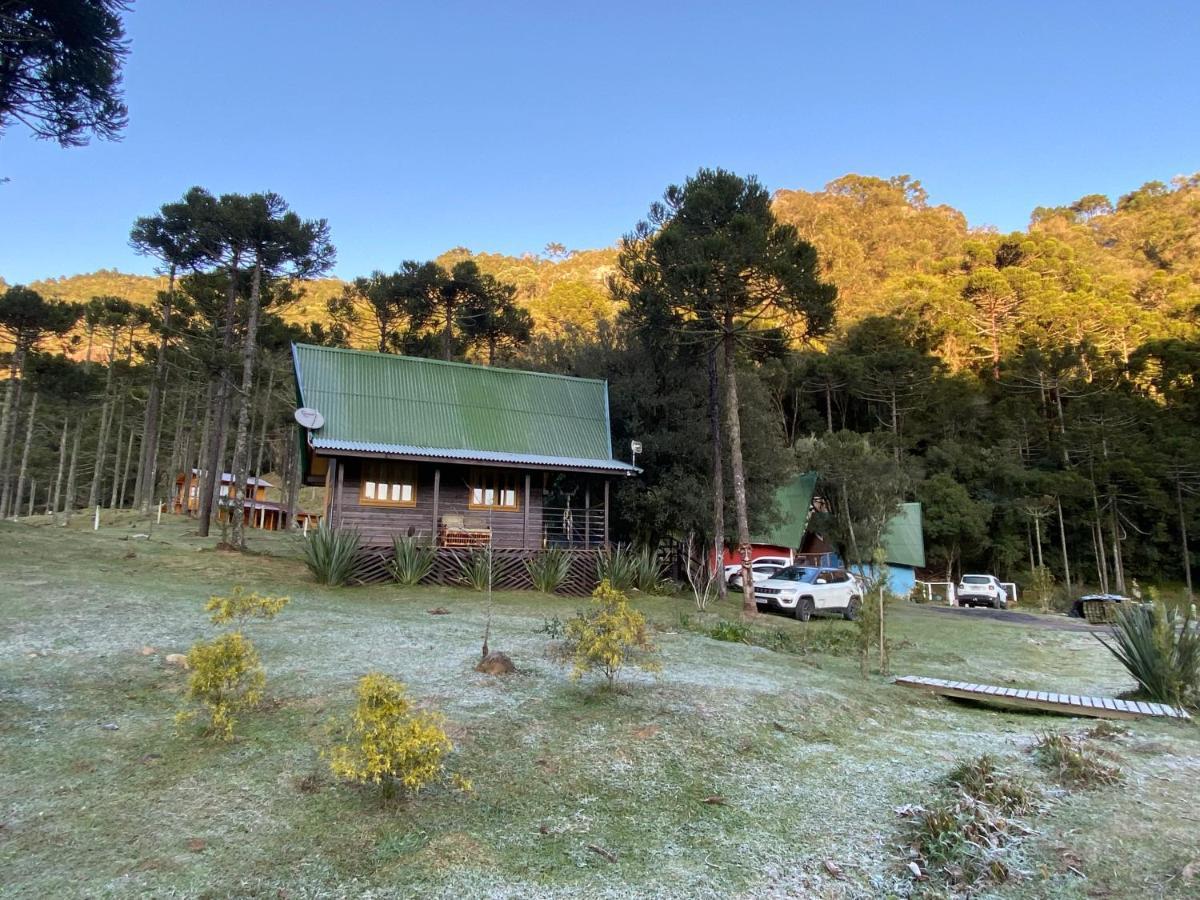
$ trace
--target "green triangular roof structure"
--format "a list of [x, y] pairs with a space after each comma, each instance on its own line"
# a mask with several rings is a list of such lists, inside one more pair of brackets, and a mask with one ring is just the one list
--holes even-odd
[[[779, 523], [771, 529], [751, 536], [753, 543], [792, 548], [800, 548], [809, 523], [818, 474], [810, 472], [796, 476], [777, 491], [775, 499], [781, 517]], [[891, 520], [883, 537], [884, 548], [888, 563], [919, 568], [925, 565], [921, 503], [916, 502], [903, 503], [899, 513]]]
[[606, 381], [295, 343], [292, 348], [300, 405], [317, 409], [325, 417], [322, 427], [311, 432], [308, 442], [315, 450], [502, 463], [630, 474], [639, 470], [630, 464], [613, 458]]

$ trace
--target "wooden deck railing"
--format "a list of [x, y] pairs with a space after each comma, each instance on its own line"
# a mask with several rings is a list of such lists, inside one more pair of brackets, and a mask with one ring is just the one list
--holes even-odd
[[[498, 590], [527, 590], [533, 587], [526, 563], [540, 553], [540, 549], [497, 548], [492, 548], [493, 572], [493, 587]], [[581, 596], [590, 594], [597, 584], [597, 560], [601, 551], [597, 549], [567, 549], [570, 565], [568, 574], [558, 593]], [[360, 550], [351, 580], [361, 584], [388, 582], [392, 580], [389, 565], [394, 556], [393, 546], [365, 546]], [[433, 568], [422, 584], [463, 585], [462, 565], [469, 555], [480, 548], [437, 547]]]

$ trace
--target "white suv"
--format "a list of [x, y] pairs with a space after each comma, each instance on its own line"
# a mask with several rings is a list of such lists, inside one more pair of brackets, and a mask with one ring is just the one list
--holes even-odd
[[755, 597], [760, 608], [771, 607], [790, 612], [800, 621], [808, 621], [815, 612], [835, 612], [850, 620], [856, 618], [861, 608], [861, 585], [855, 577], [844, 569], [789, 566], [776, 573], [770, 579], [755, 587]]
[[1008, 604], [1008, 594], [1001, 582], [995, 576], [978, 574], [968, 574], [962, 576], [961, 582], [957, 587], [957, 599], [960, 606], [976, 606], [981, 605], [1003, 610]]

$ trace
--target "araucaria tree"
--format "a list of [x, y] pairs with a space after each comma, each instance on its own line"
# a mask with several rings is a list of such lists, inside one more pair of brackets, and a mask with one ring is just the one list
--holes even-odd
[[803, 343], [826, 332], [832, 326], [836, 288], [819, 280], [816, 249], [799, 237], [794, 227], [779, 223], [772, 212], [769, 193], [753, 177], [744, 178], [722, 170], [702, 169], [682, 186], [669, 186], [662, 201], [651, 206], [648, 218], [623, 240], [619, 265], [623, 278], [620, 287], [634, 315], [704, 342], [722, 363], [724, 384], [724, 425], [728, 443], [738, 542], [743, 559], [744, 613], [757, 612], [749, 563], [750, 532], [738, 397], [737, 360], [739, 344], [754, 336], [785, 343]]
[[52, 139], [65, 147], [86, 144], [90, 132], [109, 139], [117, 138], [126, 123], [127, 111], [120, 92], [120, 67], [128, 51], [120, 15], [130, 5], [124, 0], [6, 0], [0, 4], [0, 135], [15, 120], [24, 124], [39, 138]]
[[241, 488], [250, 476], [250, 422], [260, 313], [265, 283], [310, 278], [325, 272], [333, 265], [335, 253], [326, 220], [301, 220], [277, 194], [268, 193], [239, 197], [222, 196], [222, 205], [228, 202], [231, 213], [225, 220], [229, 233], [244, 245], [250, 267], [250, 290], [246, 299], [243, 329], [242, 372], [232, 472], [234, 489], [229, 492], [229, 512], [233, 544], [244, 548], [244, 494]]

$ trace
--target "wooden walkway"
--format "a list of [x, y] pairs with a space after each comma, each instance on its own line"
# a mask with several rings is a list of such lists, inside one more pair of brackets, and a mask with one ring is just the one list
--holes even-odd
[[1017, 689], [916, 676], [897, 677], [893, 683], [946, 696], [1012, 707], [1056, 712], [1071, 715], [1119, 719], [1130, 719], [1146, 717], [1157, 717], [1186, 720], [1191, 718], [1185, 710], [1161, 704], [1099, 697], [1092, 697]]

